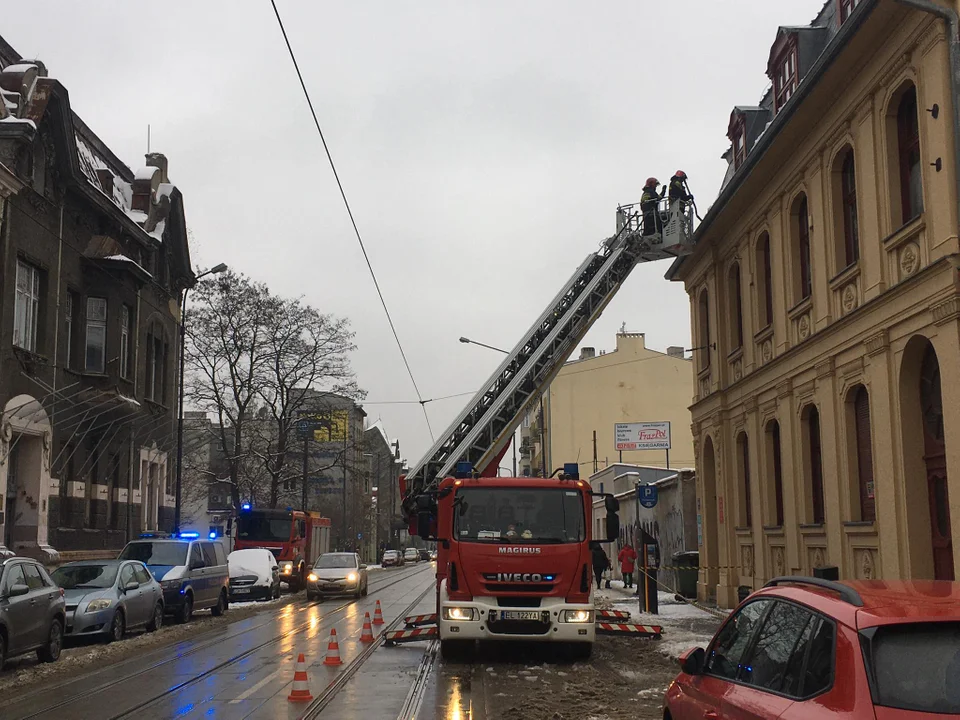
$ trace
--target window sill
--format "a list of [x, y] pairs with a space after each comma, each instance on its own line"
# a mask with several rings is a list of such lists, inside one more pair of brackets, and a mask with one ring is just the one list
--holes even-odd
[[784, 537], [785, 533], [784, 526], [776, 525], [774, 526], [763, 526], [764, 533], [768, 537]]
[[144, 399], [145, 404], [152, 408], [170, 412], [171, 408], [161, 403], [156, 401], [149, 398]]
[[728, 362], [734, 362], [742, 357], [743, 353], [743, 346], [741, 345], [730, 352], [727, 356]]
[[805, 523], [799, 525], [800, 533], [802, 537], [824, 537], [826, 533], [825, 524], [821, 523]]
[[771, 323], [764, 328], [757, 332], [754, 336], [754, 341], [759, 344], [773, 336], [773, 324]]
[[25, 361], [28, 362], [42, 364], [49, 364], [49, 358], [43, 354], [23, 348], [14, 344], [12, 345], [14, 353]]
[[77, 374], [83, 377], [90, 378], [109, 378], [110, 376], [105, 372], [99, 372], [93, 371], [86, 370], [82, 371], [77, 371]]
[[921, 232], [925, 227], [925, 213], [921, 213], [918, 217], [903, 225], [881, 241], [881, 244], [889, 250], [895, 249], [911, 239]]
[[803, 314], [812, 308], [812, 295], [801, 300], [791, 308], [788, 311], [788, 317], [792, 320], [796, 320]]
[[753, 531], [752, 527], [746, 526], [740, 526], [735, 528], [735, 532], [738, 537], [751, 538], [753, 535]]
[[832, 291], [837, 291], [851, 281], [860, 275], [859, 259], [842, 270], [829, 281], [829, 286]]

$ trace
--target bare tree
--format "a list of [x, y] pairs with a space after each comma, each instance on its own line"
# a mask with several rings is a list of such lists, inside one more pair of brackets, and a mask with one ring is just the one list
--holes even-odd
[[270, 362], [273, 346], [263, 319], [275, 311], [276, 301], [263, 283], [256, 283], [243, 275], [229, 271], [224, 274], [201, 281], [194, 292], [194, 309], [190, 310], [188, 341], [185, 353], [185, 363], [190, 369], [185, 389], [191, 401], [200, 409], [216, 415], [220, 443], [224, 449], [227, 474], [232, 486], [233, 507], [239, 506], [241, 494], [250, 497], [258, 494], [260, 477], [247, 471], [247, 429], [257, 399], [261, 396], [265, 373]]

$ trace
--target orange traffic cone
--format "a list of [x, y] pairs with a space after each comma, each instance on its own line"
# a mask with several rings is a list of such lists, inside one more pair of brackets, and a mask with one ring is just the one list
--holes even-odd
[[380, 602], [378, 599], [376, 602], [374, 617], [373, 620], [373, 624], [378, 626], [384, 624], [384, 620], [382, 614]]
[[326, 656], [323, 664], [329, 666], [338, 666], [342, 664], [342, 661], [340, 657], [339, 647], [335, 628], [332, 627]]
[[309, 702], [314, 699], [309, 690], [304, 654], [300, 653], [297, 660], [295, 668], [295, 673], [292, 691], [288, 697], [288, 701], [293, 702]]
[[374, 637], [372, 631], [371, 622], [369, 612], [366, 612], [363, 624], [362, 633], [360, 639], [360, 643], [370, 643], [374, 642]]

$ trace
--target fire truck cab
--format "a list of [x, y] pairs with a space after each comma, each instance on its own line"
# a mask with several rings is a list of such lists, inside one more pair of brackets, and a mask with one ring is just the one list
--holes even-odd
[[237, 519], [237, 533], [235, 549], [254, 548], [265, 548], [273, 553], [279, 563], [281, 582], [286, 583], [292, 592], [296, 592], [305, 587], [308, 568], [324, 553], [329, 551], [331, 521], [318, 513], [286, 509], [254, 508], [249, 504], [243, 504]]

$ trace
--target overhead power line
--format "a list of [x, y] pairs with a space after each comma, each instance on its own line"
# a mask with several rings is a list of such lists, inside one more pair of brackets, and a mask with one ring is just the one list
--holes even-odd
[[416, 381], [387, 305], [348, 200], [308, 91], [295, 54], [293, 50], [275, 1], [270, 0], [280, 29], [282, 34], [301, 87], [326, 154], [329, 163], [360, 247], [403, 361], [416, 393], [432, 440], [435, 440], [423, 398]]

